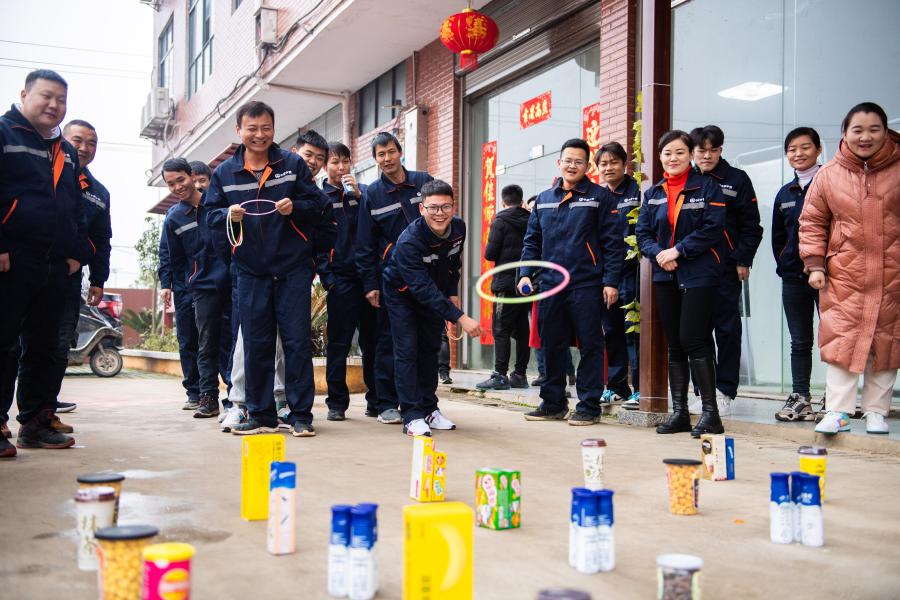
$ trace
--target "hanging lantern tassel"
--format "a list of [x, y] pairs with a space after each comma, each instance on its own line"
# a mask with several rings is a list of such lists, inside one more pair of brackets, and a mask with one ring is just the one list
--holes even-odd
[[496, 24], [490, 17], [467, 7], [461, 12], [450, 16], [443, 22], [440, 32], [440, 38], [442, 42], [449, 50], [460, 55], [459, 67], [465, 71], [474, 70], [477, 66], [477, 55], [485, 53], [495, 46], [499, 36], [499, 30]]

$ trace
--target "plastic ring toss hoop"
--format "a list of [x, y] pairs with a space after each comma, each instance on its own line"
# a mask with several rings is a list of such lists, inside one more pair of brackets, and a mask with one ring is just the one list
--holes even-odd
[[[504, 304], [521, 304], [533, 302], [548, 298], [562, 291], [570, 283], [570, 273], [562, 266], [548, 261], [532, 260], [525, 260], [508, 263], [495, 267], [483, 273], [476, 282], [476, 291], [481, 298], [489, 302]], [[491, 277], [498, 273], [508, 270], [515, 269], [520, 267], [533, 267], [550, 269], [560, 272], [563, 276], [563, 281], [551, 289], [535, 295], [505, 298], [493, 296], [483, 290], [483, 284]]]
[[[238, 234], [235, 236], [233, 221], [227, 217], [226, 235], [232, 247], [237, 247], [241, 245], [243, 241], [243, 224], [239, 222]], [[276, 202], [271, 200], [263, 199], [254, 199], [240, 203], [239, 206], [242, 207], [248, 204], [263, 202], [272, 204], [273, 208], [269, 211], [258, 213], [245, 212], [243, 216], [264, 216], [275, 213], [277, 210], [274, 206]]]

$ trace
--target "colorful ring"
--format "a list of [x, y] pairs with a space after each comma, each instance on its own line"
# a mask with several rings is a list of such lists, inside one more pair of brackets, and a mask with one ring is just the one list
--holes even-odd
[[243, 226], [242, 222], [238, 222], [239, 228], [239, 232], [236, 237], [233, 229], [234, 223], [230, 218], [227, 218], [226, 232], [226, 236], [233, 249], [239, 246], [243, 243]]
[[[265, 199], [253, 199], [240, 203], [239, 206], [243, 207], [243, 206], [252, 202], [258, 203], [259, 202], [267, 202], [275, 205], [277, 202]], [[259, 213], [255, 213], [245, 212], [245, 216], [265, 216], [277, 212], [276, 207], [271, 210], [266, 212]]]
[[[507, 263], [493, 268], [483, 273], [476, 282], [476, 291], [481, 298], [489, 302], [503, 304], [521, 304], [533, 302], [548, 298], [562, 291], [570, 283], [570, 273], [562, 266], [548, 261], [532, 260], [524, 260]], [[553, 288], [535, 295], [505, 298], [493, 296], [483, 291], [482, 288], [487, 279], [500, 272], [520, 267], [528, 267], [547, 268], [560, 272], [563, 276], [562, 282]]]

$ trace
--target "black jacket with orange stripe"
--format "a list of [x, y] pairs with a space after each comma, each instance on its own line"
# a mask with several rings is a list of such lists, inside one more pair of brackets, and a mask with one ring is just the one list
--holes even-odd
[[755, 192], [751, 181], [746, 172], [731, 165], [722, 157], [714, 169], [706, 174], [720, 186], [727, 205], [726, 218], [723, 234], [725, 242], [723, 260], [738, 265], [750, 267], [763, 237], [763, 231]]
[[[535, 202], [528, 224], [523, 246], [522, 260], [542, 260], [557, 264], [567, 269], [571, 277], [568, 288], [573, 289], [591, 287], [619, 287], [625, 251], [625, 244], [620, 230], [617, 200], [609, 191], [585, 177], [570, 191], [563, 190], [563, 179], [559, 177], [552, 188], [540, 193]], [[562, 281], [562, 275], [555, 270], [541, 269], [538, 277], [541, 290], [549, 290]], [[518, 278], [535, 276], [535, 267], [519, 268]]]
[[111, 229], [110, 198], [109, 191], [92, 174], [85, 166], [79, 177], [79, 181], [83, 203], [83, 214], [92, 254], [88, 263], [89, 271], [89, 279], [91, 286], [103, 288], [109, 276], [110, 270], [111, 241], [112, 233]]
[[49, 260], [60, 263], [69, 257], [85, 265], [92, 255], [87, 239], [78, 173], [79, 165], [76, 151], [56, 130], [54, 139], [47, 140], [43, 138], [14, 105], [0, 120], [0, 253], [12, 253], [11, 261], [20, 264], [35, 264]]
[[[671, 228], [668, 216], [668, 201], [664, 180], [646, 189], [636, 228], [636, 235], [641, 254], [651, 260], [653, 268], [653, 282], [675, 281], [681, 289], [719, 285], [722, 277], [723, 231], [726, 218], [726, 203], [720, 188], [713, 179], [691, 171], [679, 198], [682, 207], [676, 213], [674, 236]], [[671, 272], [664, 271], [656, 261], [657, 253], [672, 247], [677, 248], [681, 255], [677, 260], [677, 268]]]
[[242, 228], [234, 226], [235, 234], [243, 229], [243, 243], [233, 249], [233, 260], [239, 269], [261, 277], [282, 276], [298, 268], [315, 269], [315, 251], [333, 248], [335, 231], [331, 202], [316, 185], [306, 164], [301, 157], [272, 144], [268, 153], [268, 162], [259, 179], [245, 165], [243, 144], [233, 156], [219, 165], [213, 173], [204, 203], [209, 208], [208, 223], [213, 236], [225, 236], [228, 206], [250, 202], [243, 207], [253, 215], [270, 212], [274, 206], [268, 202], [252, 202], [257, 199], [277, 202], [284, 198], [292, 199], [293, 211], [288, 217], [276, 212], [259, 216], [245, 215]]

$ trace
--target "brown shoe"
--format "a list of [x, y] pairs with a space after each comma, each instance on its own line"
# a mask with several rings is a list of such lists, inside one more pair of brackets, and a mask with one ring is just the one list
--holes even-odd
[[52, 429], [60, 433], [74, 433], [74, 427], [68, 424], [63, 423], [58, 416], [54, 414], [51, 418], [49, 424]]
[[10, 439], [12, 436], [12, 434], [6, 422], [3, 422], [0, 426], [0, 435], [6, 439]]

